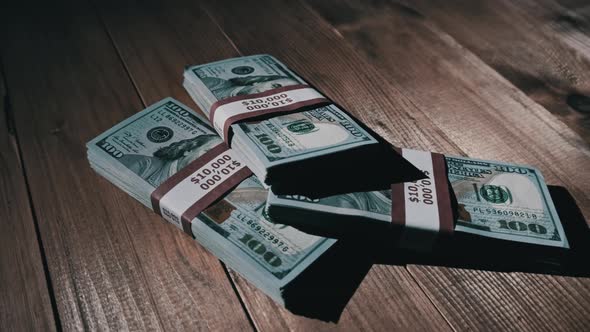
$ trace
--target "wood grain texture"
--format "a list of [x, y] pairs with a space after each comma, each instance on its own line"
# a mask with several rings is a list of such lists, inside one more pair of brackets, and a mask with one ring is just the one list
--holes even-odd
[[[362, 60], [355, 57], [355, 53], [336, 40], [333, 33], [322, 27], [321, 22], [314, 21], [313, 16], [294, 5], [287, 6], [283, 3], [275, 6], [265, 3], [258, 5], [248, 4], [247, 8], [234, 6], [235, 13], [229, 12], [228, 7], [217, 2], [209, 7], [215, 18], [220, 17], [220, 25], [239, 49], [246, 49], [250, 53], [262, 52], [267, 48], [282, 58], [294, 59], [292, 66], [302, 65], [295, 68], [321, 87], [324, 91], [334, 87], [330, 83], [328, 88], [322, 88], [330, 74], [322, 66], [327, 66], [345, 82], [358, 87], [357, 91], [349, 95], [336, 97], [336, 99], [346, 105], [351, 99], [362, 98], [369, 100], [380, 97], [363, 90], [363, 85], [355, 79], [363, 73], [370, 73], [371, 78], [365, 81], [379, 82], [382, 87], [387, 85], [370, 66], [365, 66]], [[500, 275], [492, 274], [491, 278], [495, 282], [482, 282], [478, 280], [479, 271], [470, 271], [473, 281], [471, 287], [477, 291], [475, 298], [479, 305], [493, 308], [513, 305], [523, 314], [531, 311], [523, 304], [519, 298], [508, 296], [501, 298], [485, 296], [489, 293], [500, 292], [507, 295], [514, 294], [513, 285], [505, 281]], [[498, 310], [487, 312], [486, 320], [513, 326], [532, 324], [537, 318], [533, 315], [522, 315], [528, 319], [525, 323], [519, 323], [519, 320], [509, 314]], [[476, 328], [485, 329], [488, 325], [476, 321], [463, 326], [458, 322], [451, 322], [462, 328]], [[459, 302], [473, 294], [468, 292], [452, 294]], [[423, 124], [422, 128], [432, 128], [435, 133], [437, 128], [426, 122], [417, 121], [413, 129]], [[341, 58], [351, 59], [356, 65], [346, 69]], [[461, 313], [465, 315], [475, 315], [473, 307], [469, 306]], [[235, 19], [239, 13], [248, 18], [249, 23]], [[411, 115], [419, 113], [414, 108], [406, 108]], [[329, 60], [328, 64], [324, 61], [313, 61], [317, 57]], [[436, 277], [442, 277], [445, 270], [435, 274]], [[281, 21], [280, 25], [273, 27], [272, 22]], [[265, 31], [263, 39], [259, 37], [260, 31]], [[434, 286], [433, 291], [445, 289]], [[445, 310], [457, 310], [453, 307], [446, 307]], [[293, 26], [297, 26], [296, 30], [289, 30]], [[290, 36], [281, 40], [280, 36]], [[404, 96], [398, 94], [399, 98], [403, 100]], [[354, 113], [360, 108], [352, 108]], [[280, 15], [284, 12], [290, 15]], [[319, 76], [321, 80], [313, 79]]]
[[16, 134], [12, 122], [12, 113], [3, 75], [0, 68], [0, 227], [0, 330], [4, 331], [15, 330], [35, 330], [52, 331], [56, 330], [56, 323], [50, 301], [50, 295], [43, 266], [40, 246], [38, 242], [26, 187], [19, 156]]
[[[431, 291], [430, 296], [456, 330], [509, 331], [533, 331], [548, 330], [571, 331], [586, 331], [590, 326], [588, 303], [590, 299], [588, 279], [544, 275], [517, 273], [505, 273], [459, 269], [409, 266], [409, 268], [426, 290]], [[504, 285], [499, 284], [500, 280]]]
[[[386, 106], [390, 95], [398, 97], [398, 104], [408, 100], [385, 82], [377, 71], [355, 55], [354, 51], [339, 40], [328, 26], [317, 20], [314, 15], [296, 4], [274, 3], [248, 3], [241, 6], [234, 5], [230, 8], [226, 3], [208, 3], [206, 7], [239, 50], [243, 50], [246, 54], [269, 52], [280, 57], [327, 93], [340, 94], [334, 98], [354, 112], [362, 112], [362, 101], [371, 102], [374, 98]], [[505, 330], [512, 326], [540, 326], [538, 316], [528, 307], [532, 304], [514, 296], [514, 285], [498, 274], [492, 273], [489, 279], [482, 280], [478, 271], [471, 271], [464, 273], [471, 276], [470, 291], [445, 293], [445, 288], [435, 285], [425, 291], [429, 294], [441, 294], [453, 297], [456, 302], [464, 302], [466, 298], [472, 298], [475, 305], [491, 308], [514, 307], [519, 316], [515, 316], [497, 309], [482, 312], [469, 305], [459, 312], [468, 317], [479, 315], [476, 320], [463, 321], [458, 319], [450, 322], [454, 327], [466, 329], [484, 329], [488, 326], [504, 326]], [[422, 128], [431, 129], [433, 133], [438, 133], [436, 127], [421, 118], [413, 125], [408, 123], [406, 129], [418, 131]], [[407, 106], [397, 115], [396, 120], [404, 122], [404, 113], [419, 116], [419, 112], [412, 106]], [[455, 307], [436, 300], [442, 312], [458, 311]], [[443, 278], [447, 272], [443, 269], [431, 268], [435, 271], [433, 278]], [[342, 81], [347, 83], [349, 87], [356, 87], [355, 91], [347, 94], [343, 93]], [[248, 306], [252, 303], [259, 306], [261, 302], [244, 295], [244, 300]], [[373, 88], [377, 85], [388, 93], [378, 94], [379, 88], [366, 89], [366, 84]], [[486, 296], [495, 293], [502, 293], [504, 297]], [[403, 145], [410, 145], [414, 143], [410, 137]], [[367, 110], [367, 114], [357, 113], [360, 117], [370, 114]], [[532, 306], [538, 311], [542, 306]], [[396, 125], [395, 121], [391, 121], [392, 128]], [[355, 102], [354, 107], [348, 106]]]
[[[194, 106], [180, 86], [181, 73], [185, 65], [202, 63], [240, 55], [241, 47], [235, 48], [211, 18], [192, 1], [155, 1], [142, 2], [140, 7], [136, 1], [130, 0], [123, 2], [96, 2], [97, 7], [141, 95], [149, 103], [170, 95]], [[346, 308], [338, 324], [329, 323], [296, 315], [279, 306], [232, 270], [231, 274], [257, 328], [264, 331], [289, 329], [302, 331], [313, 330], [375, 330], [393, 328], [408, 330], [428, 330], [435, 329], [446, 330], [448, 326], [403, 267], [375, 267], [367, 276]], [[242, 15], [275, 15], [274, 10], [263, 10], [261, 14], [255, 14], [260, 8], [245, 10], [250, 5], [246, 4]], [[285, 59], [281, 44], [273, 47], [268, 46], [264, 50]], [[319, 83], [321, 89], [331, 87], [330, 83], [321, 82], [309, 70], [301, 74]], [[429, 320], [419, 319], [423, 315], [428, 315]], [[277, 35], [269, 34], [267, 38], [276, 38]], [[133, 15], [133, 25], [127, 22]], [[255, 51], [247, 50], [249, 54]]]
[[[80, 2], [63, 0], [49, 6], [24, 1], [17, 10], [1, 12], [2, 57], [10, 89], [9, 94], [31, 196], [32, 212], [12, 130], [11, 116], [5, 125], [3, 103], [0, 107], [0, 282], [0, 330], [55, 328], [33, 220], [37, 221], [63, 329], [164, 330], [251, 330], [248, 315], [259, 330], [590, 330], [590, 279], [424, 266], [374, 265], [346, 307], [337, 325], [295, 315], [279, 306], [233, 271], [228, 271], [248, 312], [244, 311], [222, 264], [190, 239], [90, 170], [85, 155], [85, 142], [148, 104], [170, 95], [194, 107], [181, 85], [183, 66], [245, 54], [270, 53], [284, 61], [395, 145], [449, 153], [533, 164], [541, 168], [550, 183], [562, 184], [572, 191], [588, 219], [590, 208], [588, 162], [588, 5], [578, 0], [521, 2], [433, 3], [422, 1], [409, 7], [392, 1], [353, 2], [303, 2], [205, 0], [202, 6], [191, 0], [139, 0]], [[552, 115], [529, 99], [526, 95], [550, 110]], [[0, 96], [6, 91], [0, 82]]]
[[[547, 1], [541, 2], [541, 6], [555, 15], [548, 15], [545, 17], [550, 19], [548, 26], [558, 37], [563, 42], [573, 49], [581, 56], [590, 59], [590, 5], [587, 1], [573, 0], [557, 0], [556, 3]], [[588, 107], [579, 107], [579, 105], [571, 104], [568, 99], [568, 103], [573, 109], [587, 113]], [[588, 102], [587, 98], [584, 98], [586, 106]]]
[[269, 298], [261, 294], [250, 284], [234, 272], [234, 276], [245, 303], [253, 317], [257, 328], [262, 331], [286, 330], [301, 331], [417, 331], [451, 331], [448, 324], [432, 306], [431, 302], [416, 285], [413, 279], [408, 277], [407, 271], [400, 267], [374, 265], [347, 305], [343, 314], [337, 324], [309, 319], [291, 313], [282, 307], [277, 305]]
[[208, 9], [238, 49], [245, 54], [268, 53], [277, 56], [291, 68], [300, 73], [316, 85], [329, 97], [339, 103], [379, 134], [396, 146], [401, 146], [460, 153], [454, 143], [434, 126], [430, 120], [393, 86], [383, 80], [378, 71], [356, 54], [352, 47], [336, 37], [331, 26], [324, 21], [308, 16], [312, 13], [297, 2], [280, 1], [275, 3], [257, 2], [242, 2], [238, 4], [232, 4], [226, 1], [210, 2], [205, 1]]
[[527, 164], [540, 168], [548, 183], [562, 185], [572, 192], [590, 224], [590, 173], [579, 171], [590, 166], [590, 150], [583, 139], [542, 107], [531, 100], [488, 66], [417, 12], [398, 4], [387, 2], [382, 2], [372, 6], [360, 1], [339, 2], [333, 1], [310, 1], [320, 13], [336, 26], [339, 32], [369, 59], [376, 67], [386, 72], [387, 79], [396, 86], [439, 128], [458, 146], [471, 157]]
[[[365, 2], [355, 1], [311, 1], [312, 7], [334, 24], [340, 34], [354, 45], [370, 61], [385, 72], [388, 79], [394, 84], [470, 155], [496, 157], [540, 166], [544, 170], [552, 170], [553, 162], [538, 158], [530, 149], [538, 149], [548, 156], [554, 153], [556, 141], [561, 147], [556, 159], [563, 158], [564, 164], [578, 159], [577, 169], [583, 169], [588, 162], [573, 146], [577, 140], [569, 141], [562, 136], [577, 137], [563, 125], [557, 130], [551, 128], [560, 125], [556, 119], [523, 95], [496, 73], [418, 13], [410, 9], [391, 2], [383, 2], [370, 5]], [[590, 293], [580, 289], [588, 286], [588, 279], [565, 278], [518, 273], [513, 274], [457, 269], [410, 266], [409, 269], [455, 328], [460, 330], [478, 327], [485, 329], [538, 329], [556, 324], [568, 330], [575, 330], [590, 325], [589, 312], [582, 306], [590, 299]], [[513, 130], [512, 124], [522, 122], [518, 119], [527, 119], [527, 126], [519, 126], [519, 130]], [[578, 189], [583, 193], [588, 193], [588, 188], [583, 185]], [[567, 171], [576, 176], [575, 167]]]
[[48, 4], [23, 3], [12, 11], [2, 32], [4, 62], [15, 114], [15, 120], [40, 231], [43, 241], [60, 317], [64, 330], [162, 330], [249, 330], [251, 326], [221, 264], [184, 234], [162, 220], [123, 192], [92, 172], [86, 159], [85, 142], [143, 108], [121, 62], [94, 11], [83, 2], [64, 1]]
[[434, 21], [462, 45], [471, 51], [509, 80], [531, 98], [549, 110], [579, 134], [586, 142], [590, 142], [590, 112], [580, 104], [587, 105], [590, 97], [590, 74], [589, 31], [590, 20], [583, 13], [589, 9], [583, 6], [581, 1], [567, 3], [568, 7], [561, 6], [552, 0], [498, 1], [436, 1], [421, 0], [406, 3], [413, 8]]

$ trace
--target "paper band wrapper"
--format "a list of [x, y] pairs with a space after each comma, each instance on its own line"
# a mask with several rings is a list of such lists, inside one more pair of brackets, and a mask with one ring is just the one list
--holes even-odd
[[234, 123], [256, 117], [272, 115], [272, 114], [292, 112], [304, 107], [331, 103], [329, 100], [316, 90], [307, 85], [297, 84], [278, 88], [255, 94], [243, 95], [235, 96], [218, 101], [213, 104], [209, 112], [209, 119], [215, 129], [225, 142], [229, 145], [230, 135], [230, 128]]
[[201, 212], [227, 192], [252, 174], [244, 162], [238, 159], [235, 153], [224, 144], [219, 144], [163, 182], [151, 195], [151, 199], [153, 210], [165, 219], [191, 235], [191, 222]]
[[438, 239], [444, 236], [453, 235], [454, 225], [453, 214], [448, 184], [448, 180], [444, 155], [430, 152], [407, 149], [401, 149], [400, 153], [407, 160], [423, 172], [428, 178], [411, 182], [392, 184], [392, 223], [402, 229], [400, 246], [405, 248], [422, 251], [432, 249]]

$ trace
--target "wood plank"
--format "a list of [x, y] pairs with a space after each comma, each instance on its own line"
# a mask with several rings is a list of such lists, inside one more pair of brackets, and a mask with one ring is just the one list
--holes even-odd
[[[487, 153], [497, 153], [508, 160], [521, 157], [521, 162], [534, 164], [540, 160], [533, 160], [524, 147], [515, 143], [528, 137], [542, 147], [560, 137], [558, 133], [545, 130], [543, 136], [550, 139], [544, 140], [533, 130], [513, 131], [506, 122], [517, 121], [518, 117], [529, 119], [530, 127], [546, 127], [545, 123], [538, 120], [543, 118], [543, 110], [518, 92], [511, 85], [422, 16], [406, 7], [386, 2], [370, 5], [361, 1], [310, 1], [314, 9], [336, 26], [339, 34], [349, 41], [374, 64], [385, 71], [386, 77], [427, 114], [441, 128], [471, 155], [479, 152], [470, 148], [469, 143]], [[462, 330], [476, 326], [488, 329], [523, 329], [540, 328], [556, 324], [568, 330], [575, 330], [587, 326], [589, 313], [583, 305], [590, 296], [587, 280], [558, 277], [485, 272], [457, 269], [410, 266], [410, 270], [451, 323]], [[494, 119], [494, 113], [505, 114], [508, 110], [512, 119]], [[473, 306], [486, 308], [484, 313], [473, 314]], [[555, 156], [569, 163], [568, 155]], [[503, 151], [502, 146], [511, 146], [510, 151]], [[485, 93], [472, 87], [485, 87]], [[545, 116], [547, 122], [558, 121]], [[568, 147], [568, 142], [561, 142], [563, 146]], [[475, 292], [477, 297], [470, 296]]]
[[[425, 127], [437, 135], [439, 132], [436, 127], [420, 116], [422, 112], [412, 106], [414, 102], [398, 92], [377, 71], [356, 55], [352, 48], [341, 42], [328, 25], [315, 17], [313, 12], [305, 11], [297, 4], [274, 3], [265, 2], [249, 3], [238, 6], [224, 6], [223, 2], [207, 2], [209, 10], [238, 48], [248, 53], [270, 52], [284, 59], [329, 94], [338, 94], [337, 86], [348, 85], [341, 90], [350, 89], [347, 94], [341, 94], [334, 98], [360, 115], [373, 115], [378, 118], [381, 114], [368, 110], [364, 114], [362, 104], [376, 100], [395, 117], [381, 126], [393, 128], [409, 114], [418, 118], [413, 124], [409, 121], [405, 123], [407, 129], [420, 133]], [[509, 295], [514, 294], [513, 285], [505, 281], [502, 274], [493, 273], [490, 277], [493, 283], [481, 280], [479, 271], [468, 271], [471, 277], [468, 281], [473, 289], [478, 291], [475, 296], [471, 293], [448, 293], [443, 284], [428, 292], [438, 291], [446, 296], [453, 296], [459, 303], [470, 297], [479, 305], [489, 308], [516, 307], [527, 319], [525, 324], [521, 317], [510, 316], [499, 311], [481, 312], [470, 305], [461, 313], [469, 317], [479, 315], [478, 318], [485, 317], [485, 321], [470, 321], [464, 326], [461, 321], [449, 321], [453, 326], [484, 329], [491, 324], [501, 326], [507, 322], [510, 326], [539, 325], [534, 323], [535, 316], [530, 314], [525, 298]], [[392, 95], [396, 98], [398, 105], [409, 105], [400, 110], [386, 108]], [[411, 136], [401, 138], [407, 147], [416, 144]], [[445, 269], [432, 268], [438, 278], [444, 278]], [[449, 144], [444, 151], [451, 153], [462, 153]], [[502, 292], [506, 296], [502, 298], [485, 296], [497, 292]], [[439, 301], [439, 309], [444, 312], [457, 309], [447, 306], [441, 310]], [[356, 100], [355, 107], [350, 107], [351, 100]], [[439, 135], [439, 142], [443, 142], [444, 136]], [[390, 136], [397, 136], [395, 132]]]
[[531, 98], [553, 113], [580, 135], [586, 143], [590, 142], [590, 112], [582, 105], [587, 105], [590, 97], [590, 55], [588, 51], [590, 33], [588, 27], [590, 20], [577, 12], [580, 7], [574, 2], [569, 2], [571, 9], [557, 5], [553, 0], [499, 1], [492, 0], [466, 2], [462, 1], [446, 1], [442, 2], [423, 0], [407, 4], [434, 21], [462, 45], [470, 50], [518, 87]]
[[[244, 2], [237, 6], [221, 1], [214, 4], [207, 2], [208, 8], [231, 39], [244, 54], [251, 54], [269, 52], [280, 57], [281, 60], [319, 86], [326, 95], [338, 102], [362, 121], [394, 145], [442, 151], [460, 151], [458, 147], [447, 137], [421, 112], [393, 86], [380, 79], [380, 74], [355, 53], [353, 49], [335, 37], [331, 26], [312, 17], [301, 17], [313, 13], [308, 11], [299, 4], [292, 4], [284, 1], [266, 6]], [[264, 21], [251, 21], [239, 13], [240, 9]], [[275, 19], [270, 13], [285, 20], [283, 24], [270, 28]], [[329, 41], [336, 48], [331, 49], [324, 44]], [[337, 53], [336, 49], [346, 54]], [[415, 124], [420, 123], [420, 127]]]
[[[245, 294], [244, 300], [249, 308], [256, 307], [263, 307], [265, 313], [272, 312], [277, 312], [272, 310], [273, 304], [264, 297], [262, 299], [246, 295]], [[268, 327], [267, 322], [271, 321], [270, 322], [271, 326], [277, 326], [277, 325], [281, 327], [288, 326], [288, 322], [284, 322], [279, 325], [275, 317], [280, 316], [276, 314], [270, 315], [267, 314], [262, 317], [258, 317], [255, 311], [251, 309], [257, 326], [262, 327]], [[255, 8], [255, 12], [250, 12], [242, 8], [240, 11], [245, 15], [254, 19], [254, 21], [259, 22], [260, 14], [253, 14], [256, 13], [264, 13], [264, 11], [259, 8]], [[510, 294], [512, 290], [508, 287], [505, 287], [505, 293]], [[244, 294], [245, 292], [244, 288], [249, 285], [247, 283], [245, 286], [241, 285], [240, 289]], [[299, 322], [298, 326], [308, 326]], [[274, 52], [279, 52], [279, 50], [272, 49], [274, 54]], [[293, 10], [289, 10], [290, 13], [293, 13]], [[521, 311], [524, 306], [521, 305]], [[276, 14], [275, 11], [271, 13]], [[235, 41], [237, 39], [231, 38]], [[504, 301], [510, 303], [510, 302], [511, 301]], [[265, 8], [269, 8], [266, 5]], [[185, 9], [186, 11], [186, 7], [182, 7]], [[261, 28], [259, 26], [257, 30]], [[318, 31], [315, 28], [314, 31]], [[241, 283], [238, 281], [238, 285]], [[450, 307], [446, 309], [451, 309]], [[167, 48], [168, 50], [171, 48]], [[480, 289], [484, 287], [480, 287]], [[493, 288], [492, 286], [492, 290], [494, 290]], [[488, 316], [484, 316], [487, 318]], [[230, 33], [232, 32], [227, 32]], [[122, 39], [125, 40], [127, 39]], [[332, 46], [334, 45], [329, 45]]]
[[36, 235], [35, 226], [19, 156], [16, 134], [12, 121], [13, 113], [7, 93], [3, 74], [0, 69], [0, 214], [0, 330], [4, 331], [15, 330], [37, 330], [52, 331], [56, 330], [56, 325], [41, 255], [41, 249]]
[[357, 331], [383, 331], [390, 330], [413, 331], [445, 331], [450, 330], [447, 323], [433, 307], [429, 300], [415, 284], [414, 280], [408, 277], [407, 272], [403, 268], [381, 265], [374, 265], [347, 305], [340, 319], [336, 324], [323, 322], [306, 318], [292, 314], [283, 308], [276, 305], [272, 300], [256, 291], [253, 286], [237, 275], [236, 280], [246, 305], [254, 317], [257, 328], [262, 331], [282, 330], [287, 329], [297, 331], [330, 331], [334, 330]]
[[386, 78], [395, 85], [423, 111], [429, 119], [471, 157], [520, 163], [533, 165], [540, 168], [548, 183], [566, 186], [572, 193], [590, 223], [590, 173], [579, 171], [590, 165], [590, 150], [581, 137], [575, 133], [540, 106], [532, 101], [470, 52], [464, 49], [446, 34], [431, 24], [418, 13], [402, 6], [384, 2], [371, 8], [358, 1], [350, 1], [348, 5], [342, 4], [337, 8], [335, 2], [311, 1], [322, 15], [332, 22], [341, 34], [366, 56], [374, 65], [387, 73]]
[[[590, 325], [588, 305], [590, 288], [587, 279], [534, 274], [512, 273], [504, 273], [458, 269], [426, 267], [410, 267], [413, 275], [420, 281], [424, 288], [430, 290], [429, 295], [457, 330], [473, 329], [486, 331], [493, 330], [512, 331], [516, 330], [523, 331], [556, 330], [563, 331], [587, 331]], [[499, 281], [505, 282], [502, 286]]]
[[11, 84], [10, 96], [15, 112], [15, 120], [40, 232], [43, 241], [60, 317], [64, 330], [99, 329], [128, 330], [250, 330], [251, 326], [226, 274], [219, 261], [196, 244], [192, 239], [165, 222], [126, 194], [92, 172], [86, 159], [85, 142], [144, 107], [94, 10], [84, 2], [60, 1], [45, 5], [24, 1], [4, 19], [2, 34], [7, 81]]
[[[224, 36], [211, 19], [193, 1], [141, 1], [127, 0], [123, 4], [119, 1], [105, 2], [95, 2], [142, 96], [149, 102], [154, 101], [168, 95], [187, 102], [187, 93], [179, 89], [182, 68], [188, 64], [196, 64], [238, 55], [241, 47], [235, 48], [229, 41], [219, 42]], [[257, 328], [263, 330], [290, 329], [294, 330], [341, 329], [374, 329], [397, 328], [407, 330], [417, 330], [446, 329], [447, 325], [403, 267], [393, 267], [377, 266], [370, 271], [345, 309], [337, 325], [294, 315], [275, 303], [235, 273], [231, 273]], [[343, 88], [354, 89], [354, 86], [347, 86], [337, 82], [337, 74], [332, 81], [325, 81], [311, 68], [301, 72], [321, 88], [342, 95], [347, 93]], [[287, 55], [289, 50], [282, 50], [283, 45], [256, 50], [260, 52], [270, 52], [283, 59], [290, 58], [289, 65], [299, 64], [297, 69], [304, 68], [307, 62], [304, 58], [294, 59]], [[250, 11], [246, 3], [239, 6], [246, 16], [261, 11], [263, 16], [274, 15], [277, 7], [267, 11], [256, 5]], [[126, 20], [132, 14], [134, 18], [133, 26], [127, 24]], [[297, 21], [290, 21], [292, 31], [297, 29]], [[367, 119], [371, 118], [371, 112], [367, 111], [362, 115]], [[348, 102], [357, 104], [361, 101], [348, 98]], [[381, 132], [389, 130], [382, 122]], [[221, 8], [232, 7], [227, 4], [220, 4]], [[278, 33], [267, 37], [277, 39]], [[361, 80], [357, 80], [358, 85], [367, 84]], [[429, 133], [424, 133], [424, 140], [428, 139]], [[429, 320], [419, 319], [426, 314]], [[255, 53], [251, 48], [246, 53]], [[195, 106], [192, 101], [188, 101], [189, 105]], [[376, 111], [376, 104], [370, 106]], [[389, 104], [398, 103], [393, 100]], [[400, 133], [404, 131], [400, 125]], [[406, 116], [407, 121], [413, 121]]]
[[[555, 15], [546, 15], [542, 18], [550, 18], [550, 22], [547, 27], [556, 35], [559, 40], [573, 49], [581, 56], [586, 58], [590, 58], [590, 5], [587, 1], [573, 0], [556, 0], [556, 2], [541, 1], [542, 7]], [[567, 102], [571, 107], [581, 112], [588, 112], [587, 108], [577, 106], [572, 104], [571, 99]], [[585, 101], [585, 105], [588, 101], [587, 96], [578, 96]]]

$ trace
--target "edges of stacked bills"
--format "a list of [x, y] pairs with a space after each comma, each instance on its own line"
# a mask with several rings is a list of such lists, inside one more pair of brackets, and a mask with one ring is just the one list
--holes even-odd
[[[462, 236], [482, 237], [521, 243], [563, 248], [569, 248], [568, 240], [542, 175], [538, 169], [529, 166], [461, 157], [445, 156], [448, 172], [448, 179], [458, 203], [457, 219], [455, 232]], [[267, 210], [271, 218], [313, 234], [328, 236], [341, 237], [364, 229], [369, 233], [382, 230], [392, 224], [392, 209], [391, 190], [358, 192], [315, 199], [300, 195], [278, 195], [270, 191], [267, 201]]]
[[[191, 235], [208, 250], [279, 303], [284, 304], [283, 290], [334, 244], [335, 240], [306, 234], [291, 227], [270, 222], [264, 211], [267, 191], [253, 175], [217, 202], [202, 212], [191, 224]], [[162, 182], [222, 141], [207, 122], [188, 107], [171, 98], [167, 98], [120, 123], [87, 143], [87, 152], [90, 166], [99, 174], [147, 207], [151, 209], [150, 195]]]
[[[423, 178], [423, 174], [403, 158], [384, 140], [337, 105], [333, 103], [323, 106], [312, 106], [265, 119], [239, 122], [231, 126], [233, 133], [230, 144], [258, 178], [278, 194], [301, 194], [310, 197], [319, 197], [354, 191], [378, 190], [387, 188], [391, 183], [408, 181]], [[301, 85], [310, 86], [307, 82], [274, 57], [263, 54], [224, 60], [190, 67], [185, 70], [183, 85], [196, 104], [209, 116], [214, 104], [229, 98], [240, 98], [290, 86]]]

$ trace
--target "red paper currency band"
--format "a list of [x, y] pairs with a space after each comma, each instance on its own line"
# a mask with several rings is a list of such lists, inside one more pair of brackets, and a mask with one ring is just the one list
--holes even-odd
[[454, 220], [451, 199], [451, 195], [449, 191], [446, 161], [444, 155], [437, 153], [432, 153], [432, 157], [434, 169], [435, 186], [436, 188], [438, 203], [440, 228], [439, 233], [443, 233], [446, 235], [451, 235], [454, 231]]
[[291, 112], [301, 108], [316, 105], [328, 104], [332, 102], [326, 98], [316, 90], [307, 85], [301, 84], [281, 87], [254, 94], [234, 96], [218, 101], [213, 104], [209, 113], [209, 118], [214, 127], [226, 142], [229, 144], [229, 133], [231, 126], [237, 122], [242, 121], [263, 115]]
[[[404, 183], [396, 183], [391, 186], [392, 213], [392, 224], [399, 226], [401, 228], [405, 227], [405, 194], [404, 196], [405, 187]], [[394, 149], [399, 155], [403, 156], [401, 148], [394, 147]]]
[[392, 223], [403, 229], [403, 234], [400, 245], [404, 247], [421, 250], [427, 249], [432, 247], [438, 236], [443, 235], [451, 235], [454, 230], [453, 216], [446, 169], [446, 162], [442, 154], [407, 149], [403, 149], [401, 153], [403, 157], [427, 174], [428, 178], [409, 183], [398, 183], [392, 185]]
[[245, 164], [236, 158], [232, 151], [224, 144], [219, 144], [195, 160], [163, 182], [152, 193], [150, 197], [153, 209], [157, 213], [186, 232], [191, 234], [191, 222], [197, 215], [227, 192], [252, 174]]

